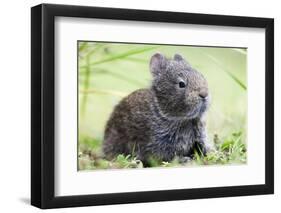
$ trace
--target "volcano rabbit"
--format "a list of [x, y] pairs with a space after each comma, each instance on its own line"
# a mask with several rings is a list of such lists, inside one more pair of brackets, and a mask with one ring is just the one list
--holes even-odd
[[206, 132], [205, 123], [202, 118], [207, 110], [210, 101], [207, 82], [203, 75], [197, 71], [179, 54], [175, 54], [173, 59], [168, 59], [160, 53], [157, 53], [151, 57], [150, 68], [153, 78], [151, 87], [147, 89], [140, 89], [130, 94], [126, 97], [116, 106], [107, 123], [104, 136], [103, 150], [104, 154], [107, 159], [112, 159], [119, 154], [133, 154], [140, 160], [146, 163], [151, 156], [162, 161], [170, 161], [177, 157], [180, 159], [191, 159], [194, 153], [194, 149], [200, 149], [200, 153], [206, 154], [209, 149], [209, 146], [206, 141]]

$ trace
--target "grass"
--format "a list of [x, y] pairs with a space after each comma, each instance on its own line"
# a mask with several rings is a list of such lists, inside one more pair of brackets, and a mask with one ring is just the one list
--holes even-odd
[[[166, 167], [185, 166], [208, 165], [216, 165], [233, 164], [237, 164], [246, 163], [247, 159], [247, 151], [245, 143], [243, 143], [243, 136], [242, 132], [238, 132], [232, 134], [228, 137], [222, 140], [216, 135], [214, 136], [213, 141], [215, 146], [214, 150], [207, 154], [207, 156], [203, 156], [199, 153], [196, 152], [193, 158], [189, 161], [185, 163], [181, 163], [177, 157], [172, 162], [160, 162], [154, 159], [150, 159], [149, 164], [153, 167]], [[133, 153], [127, 156], [120, 154], [114, 159], [110, 161], [105, 160], [102, 156], [101, 147], [102, 142], [91, 138], [85, 138], [81, 139], [79, 149], [79, 170], [106, 169], [134, 168], [143, 168], [143, 163], [135, 157]]]

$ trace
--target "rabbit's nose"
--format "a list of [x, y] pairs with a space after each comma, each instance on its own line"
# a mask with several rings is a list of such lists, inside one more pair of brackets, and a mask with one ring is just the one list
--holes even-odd
[[203, 99], [205, 99], [208, 95], [208, 91], [206, 90], [202, 90], [201, 92], [200, 90], [199, 96]]

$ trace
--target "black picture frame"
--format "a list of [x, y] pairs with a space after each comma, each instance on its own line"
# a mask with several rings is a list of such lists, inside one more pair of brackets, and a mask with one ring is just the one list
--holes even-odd
[[[45, 209], [50, 208], [69, 207], [127, 203], [162, 201], [204, 198], [214, 198], [221, 197], [254, 195], [274, 193], [274, 20], [270, 18], [264, 18], [233, 16], [155, 11], [141, 10], [119, 9], [96, 7], [42, 4], [31, 8], [31, 204], [37, 207]], [[54, 194], [55, 184], [54, 158], [55, 142], [55, 108], [54, 61], [55, 57], [54, 50], [54, 19], [59, 16], [68, 17], [93, 18], [120, 20], [175, 23], [208, 25], [231, 26], [257, 28], [264, 28], [266, 33], [265, 62], [265, 69], [266, 101], [265, 112], [266, 116], [265, 141], [265, 184], [257, 185], [236, 186], [207, 188], [153, 191], [122, 193], [83, 195], [63, 196], [56, 197]]]

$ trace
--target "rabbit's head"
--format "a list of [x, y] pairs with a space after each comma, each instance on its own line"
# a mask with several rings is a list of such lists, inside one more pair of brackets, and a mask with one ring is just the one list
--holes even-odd
[[154, 92], [156, 99], [158, 105], [163, 114], [167, 116], [172, 117], [192, 119], [197, 118], [202, 116], [207, 109], [209, 105], [210, 101], [210, 96], [207, 82], [203, 75], [194, 69], [181, 55], [177, 54], [174, 55], [173, 59], [168, 59], [160, 53], [156, 53], [156, 54], [152, 56], [150, 63], [150, 69], [153, 76], [152, 87], [152, 91]]

